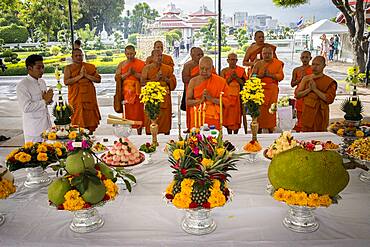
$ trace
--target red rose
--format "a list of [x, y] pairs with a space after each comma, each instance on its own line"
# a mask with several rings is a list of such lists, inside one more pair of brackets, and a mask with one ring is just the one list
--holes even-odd
[[209, 209], [210, 207], [210, 203], [208, 202], [204, 202], [202, 205], [203, 208]]
[[166, 194], [165, 197], [170, 200], [171, 200], [175, 197], [171, 194]]
[[199, 205], [195, 202], [191, 202], [189, 205], [189, 208], [198, 208]]
[[182, 168], [181, 170], [181, 174], [184, 175], [186, 175], [187, 171], [186, 169]]

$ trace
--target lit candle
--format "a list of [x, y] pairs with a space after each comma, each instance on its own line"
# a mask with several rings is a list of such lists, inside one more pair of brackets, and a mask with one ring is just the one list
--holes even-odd
[[224, 93], [225, 92], [221, 92], [220, 95], [220, 101], [219, 99], [220, 103], [220, 131], [222, 134], [223, 119], [223, 110], [222, 97]]
[[194, 113], [194, 127], [197, 128], [197, 110], [196, 106], [193, 107]]
[[202, 114], [203, 114], [202, 125], [206, 124], [205, 123], [205, 117], [206, 113], [205, 115], [206, 111], [205, 113], [206, 105], [206, 104], [204, 101], [203, 105]]
[[202, 122], [201, 124], [202, 119], [201, 114], [202, 110], [202, 106], [201, 103], [198, 107], [198, 115], [199, 129], [202, 125]]

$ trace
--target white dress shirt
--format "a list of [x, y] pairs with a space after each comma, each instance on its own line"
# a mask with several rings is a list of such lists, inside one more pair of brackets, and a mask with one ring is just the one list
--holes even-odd
[[48, 111], [46, 102], [42, 98], [42, 92], [47, 90], [45, 81], [42, 79], [37, 80], [28, 74], [27, 76], [17, 84], [16, 92], [20, 108], [23, 113], [23, 130], [24, 134], [25, 142], [31, 141], [34, 142], [38, 142], [42, 141], [41, 135], [43, 131], [49, 129], [51, 126], [50, 116]]

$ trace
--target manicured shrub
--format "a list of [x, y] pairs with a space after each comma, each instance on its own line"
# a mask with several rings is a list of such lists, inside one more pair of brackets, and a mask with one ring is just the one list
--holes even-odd
[[22, 43], [26, 42], [29, 36], [29, 34], [27, 28], [23, 26], [18, 26], [15, 24], [11, 24], [13, 25], [0, 27], [0, 38], [4, 40], [4, 43]]

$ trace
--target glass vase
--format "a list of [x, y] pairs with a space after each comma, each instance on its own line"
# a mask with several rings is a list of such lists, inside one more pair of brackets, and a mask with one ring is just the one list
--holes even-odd
[[27, 176], [25, 183], [24, 181], [24, 186], [28, 188], [41, 188], [46, 186], [50, 184], [52, 181], [49, 177], [47, 173], [43, 170], [43, 168], [39, 166], [39, 167], [26, 168]]
[[250, 125], [252, 134], [252, 140], [257, 141], [257, 135], [259, 127], [259, 125], [256, 117], [254, 117], [253, 116], [252, 121]]
[[150, 119], [151, 122], [150, 127], [150, 132], [152, 136], [152, 145], [156, 145], [156, 146], [160, 145], [158, 143], [157, 137], [159, 129], [157, 122], [157, 119], [154, 120]]
[[316, 220], [313, 214], [313, 211], [315, 208], [303, 206], [289, 205], [287, 205], [291, 208], [289, 208], [287, 216], [285, 217], [283, 221], [283, 225], [292, 231], [302, 233], [308, 233], [316, 231], [319, 227], [319, 223]]
[[78, 210], [73, 212], [74, 214], [73, 219], [70, 225], [70, 229], [74, 232], [79, 233], [86, 233], [95, 231], [102, 227], [104, 225], [104, 221], [103, 217], [99, 214], [98, 210], [94, 208], [87, 208], [89, 209]]
[[211, 209], [187, 209], [184, 218], [183, 218], [181, 226], [184, 231], [190, 234], [197, 235], [203, 235], [211, 233], [216, 229], [216, 225], [215, 221], [211, 218]]

